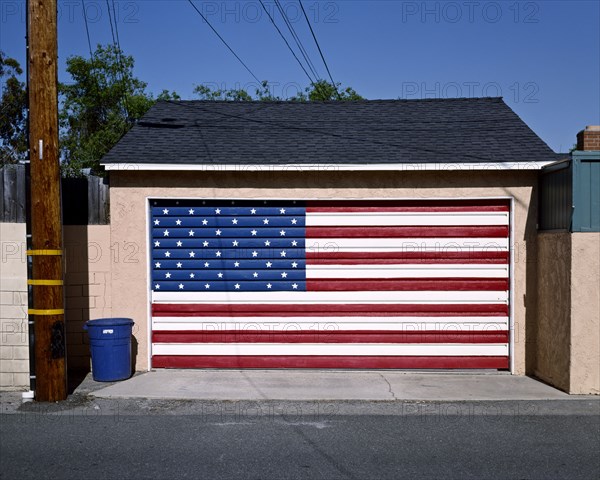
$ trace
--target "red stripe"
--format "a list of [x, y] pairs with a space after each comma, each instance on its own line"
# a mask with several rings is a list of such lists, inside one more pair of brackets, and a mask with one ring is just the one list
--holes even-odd
[[436, 343], [451, 344], [490, 343], [494, 344], [503, 343], [508, 343], [509, 336], [508, 331], [436, 331], [347, 331], [323, 330], [319, 331], [268, 331], [246, 330], [230, 330], [216, 331], [212, 330], [196, 331], [155, 331], [152, 335], [152, 342], [157, 343], [345, 343], [386, 343], [395, 344]]
[[376, 316], [419, 316], [427, 317], [464, 316], [508, 316], [508, 305], [504, 304], [308, 304], [304, 305], [292, 304], [176, 304], [152, 304], [152, 316], [159, 317], [222, 316], [227, 317], [233, 316], [244, 317], [289, 317], [300, 316], [304, 317], [355, 316], [363, 317]]
[[509, 211], [509, 200], [440, 200], [418, 201], [396, 201], [382, 200], [379, 201], [306, 201], [307, 213], [314, 212], [370, 212], [377, 211], [418, 212], [461, 212], [465, 211], [482, 212]]
[[483, 237], [504, 238], [508, 237], [509, 231], [508, 226], [378, 226], [364, 227], [342, 226], [326, 227], [306, 226], [306, 238], [411, 238], [464, 237], [468, 238], [477, 237]]
[[480, 357], [468, 356], [327, 356], [163, 356], [157, 355], [152, 357], [152, 367], [157, 368], [335, 368], [362, 369], [366, 368], [387, 369], [509, 369], [509, 357], [499, 356], [484, 356]]
[[374, 279], [359, 278], [355, 279], [306, 279], [306, 291], [506, 291], [509, 287], [508, 279], [455, 278], [410, 278], [388, 279]]
[[508, 264], [509, 258], [509, 252], [493, 251], [467, 252], [422, 252], [418, 251], [400, 252], [306, 252], [307, 265], [317, 264], [430, 264]]

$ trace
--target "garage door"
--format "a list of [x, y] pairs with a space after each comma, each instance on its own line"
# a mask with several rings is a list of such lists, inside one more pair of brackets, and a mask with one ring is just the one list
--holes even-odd
[[509, 368], [509, 203], [505, 201], [274, 201], [151, 200], [151, 256], [152, 366], [170, 368], [433, 368], [438, 369], [477, 368], [505, 369]]

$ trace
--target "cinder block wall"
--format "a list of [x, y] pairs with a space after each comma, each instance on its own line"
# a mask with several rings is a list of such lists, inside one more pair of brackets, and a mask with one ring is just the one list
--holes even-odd
[[111, 301], [110, 267], [118, 259], [111, 249], [109, 225], [66, 225], [63, 231], [65, 258], [65, 315], [67, 334], [67, 363], [69, 370], [90, 370], [90, 355], [88, 338], [83, 328], [86, 321], [95, 318], [111, 317]]
[[0, 223], [1, 266], [0, 285], [0, 389], [6, 389], [25, 390], [29, 389], [29, 355], [28, 324], [27, 307], [28, 309], [27, 286], [26, 228], [24, 223]]

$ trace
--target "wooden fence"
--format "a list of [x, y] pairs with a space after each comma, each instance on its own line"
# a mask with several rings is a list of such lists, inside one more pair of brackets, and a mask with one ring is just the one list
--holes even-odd
[[[107, 179], [91, 175], [80, 178], [63, 178], [61, 182], [63, 225], [100, 225], [109, 223], [109, 188]], [[6, 165], [0, 168], [0, 222], [9, 223], [22, 223], [26, 221], [26, 212], [28, 205], [28, 166], [20, 164], [16, 165]]]

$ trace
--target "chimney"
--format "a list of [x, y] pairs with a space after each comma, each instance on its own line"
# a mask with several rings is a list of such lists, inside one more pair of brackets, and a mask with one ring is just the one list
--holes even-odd
[[600, 126], [587, 126], [584, 130], [580, 131], [577, 135], [577, 145], [576, 150], [583, 151], [600, 151]]

